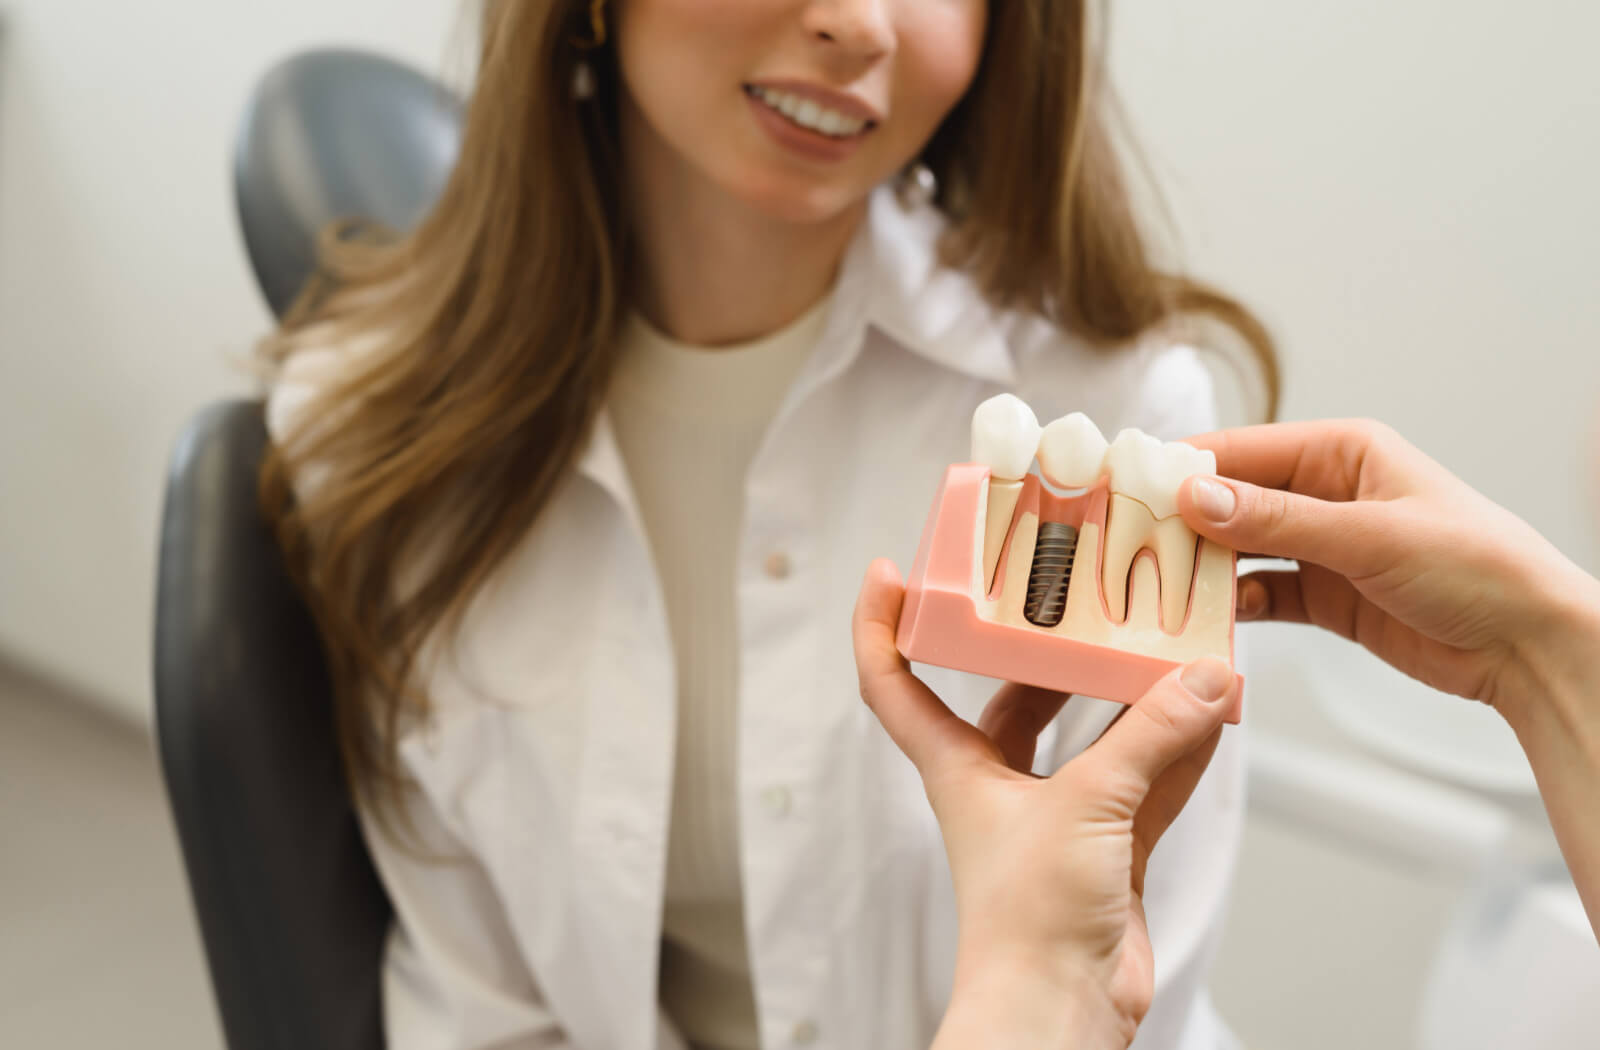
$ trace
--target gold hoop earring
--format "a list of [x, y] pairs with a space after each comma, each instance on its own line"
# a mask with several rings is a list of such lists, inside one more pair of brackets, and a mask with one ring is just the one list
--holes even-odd
[[607, 0], [591, 0], [588, 11], [591, 35], [587, 38], [579, 37], [574, 38], [574, 46], [581, 50], [593, 50], [605, 45], [608, 36], [604, 10]]

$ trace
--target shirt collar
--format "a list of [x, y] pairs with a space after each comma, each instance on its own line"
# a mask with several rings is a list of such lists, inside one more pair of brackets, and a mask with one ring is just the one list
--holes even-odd
[[863, 229], [856, 240], [862, 259], [848, 259], [842, 278], [871, 291], [865, 304], [864, 321], [906, 349], [954, 371], [1010, 387], [1016, 383], [1015, 367], [996, 310], [970, 275], [942, 264], [940, 248], [949, 220], [931, 204], [907, 205], [893, 187], [883, 186], [874, 193]]

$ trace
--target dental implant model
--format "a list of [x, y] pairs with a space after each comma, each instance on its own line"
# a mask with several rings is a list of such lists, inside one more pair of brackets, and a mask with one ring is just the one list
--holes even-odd
[[[1215, 472], [1214, 455], [1181, 443], [1164, 443], [1135, 429], [1124, 430], [1109, 444], [1089, 418], [1076, 412], [1040, 428], [1031, 409], [1010, 394], [980, 404], [973, 418], [973, 463], [950, 466], [934, 503], [907, 586], [896, 645], [907, 659], [1124, 703], [1134, 702], [1170, 669], [1205, 655], [1232, 661], [1235, 552], [1197, 536], [1177, 514], [1177, 490], [1190, 475]], [[1230, 721], [1241, 715], [1237, 691]], [[1043, 478], [1029, 472], [1035, 455]]]

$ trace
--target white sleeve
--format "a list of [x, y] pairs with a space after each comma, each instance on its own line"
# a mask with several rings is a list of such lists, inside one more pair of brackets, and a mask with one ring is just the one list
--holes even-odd
[[1196, 350], [1187, 346], [1169, 344], [1136, 351], [1143, 357], [1129, 398], [1127, 424], [1163, 440], [1175, 440], [1212, 430], [1219, 424], [1214, 379]]
[[338, 380], [341, 372], [353, 358], [345, 348], [317, 346], [300, 350], [289, 357], [271, 385], [266, 402], [266, 420], [268, 429], [275, 439], [281, 439], [300, 422], [311, 401], [320, 391]]
[[364, 817], [367, 843], [396, 913], [383, 960], [382, 995], [387, 1047], [396, 1050], [557, 1050], [571, 1046], [548, 1009], [516, 945], [501, 899], [479, 861], [448, 827], [446, 817], [419, 788], [412, 787], [401, 797], [410, 832], [394, 836]]

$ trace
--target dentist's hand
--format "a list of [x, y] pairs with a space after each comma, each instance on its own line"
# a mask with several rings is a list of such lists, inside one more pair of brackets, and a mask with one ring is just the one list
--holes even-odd
[[976, 728], [958, 717], [910, 671], [893, 645], [904, 589], [894, 564], [882, 559], [870, 566], [856, 607], [853, 630], [862, 697], [918, 770], [941, 828], [954, 880], [960, 927], [955, 992], [935, 1047], [1127, 1047], [1153, 996], [1153, 966], [1142, 902], [1146, 865], [1153, 847], [1185, 804], [1214, 752], [1235, 677], [1225, 663], [1202, 660], [1161, 681], [1084, 752], [1047, 779], [1030, 774], [1035, 738], [1066, 700], [1059, 694], [1010, 684], [996, 693]]
[[1321, 422], [1271, 425], [1205, 435], [1190, 442], [1217, 454], [1219, 472], [1232, 480], [1191, 478], [1179, 493], [1183, 518], [1200, 534], [1244, 552], [1295, 559], [1297, 571], [1254, 573], [1239, 582], [1240, 617], [1313, 623], [1354, 640], [1400, 670], [1435, 687], [1489, 703], [1510, 723], [1529, 760], [1561, 848], [1598, 939], [1600, 935], [1600, 826], [1592, 815], [1600, 777], [1600, 584], [1518, 518], [1468, 487], [1385, 426], [1363, 422]]
[[1521, 520], [1466, 485], [1388, 428], [1366, 420], [1265, 425], [1203, 435], [1188, 442], [1216, 453], [1221, 479], [1195, 478], [1184, 484], [1178, 501], [1185, 521], [1200, 534], [1242, 552], [1297, 560], [1298, 571], [1252, 573], [1239, 580], [1239, 618], [1313, 623], [1359, 643], [1398, 669], [1439, 689], [1501, 707], [1517, 698], [1536, 647], [1565, 626], [1573, 598], [1592, 595], [1594, 582]]

